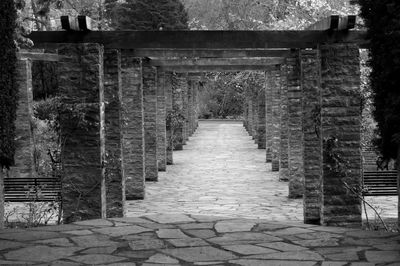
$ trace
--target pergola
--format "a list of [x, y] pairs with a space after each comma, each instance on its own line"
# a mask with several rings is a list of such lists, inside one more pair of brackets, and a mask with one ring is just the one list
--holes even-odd
[[[145, 194], [145, 180], [157, 181], [159, 171], [165, 171], [167, 163], [172, 163], [172, 148], [181, 149], [187, 139], [197, 128], [196, 105], [199, 84], [198, 73], [221, 71], [237, 71], [248, 70], [265, 72], [265, 90], [260, 94], [247, 96], [244, 126], [266, 152], [266, 161], [272, 163], [272, 171], [279, 171], [280, 179], [289, 181], [289, 197], [304, 197], [304, 222], [331, 225], [361, 225], [361, 201], [344, 187], [343, 181], [352, 186], [361, 185], [360, 122], [360, 95], [359, 48], [368, 47], [365, 32], [354, 30], [356, 16], [331, 16], [302, 31], [91, 31], [87, 18], [62, 18], [65, 31], [49, 32], [32, 32], [30, 36], [37, 48], [57, 48], [58, 54], [20, 53], [20, 85], [23, 91], [30, 87], [30, 60], [58, 61], [59, 94], [68, 110], [78, 109], [84, 112], [89, 124], [86, 128], [78, 128], [67, 111], [61, 114], [61, 133], [67, 137], [63, 147], [64, 181], [63, 198], [64, 218], [68, 222], [78, 219], [124, 216], [125, 210], [125, 199], [142, 199]], [[166, 127], [167, 114], [175, 105], [185, 118], [185, 122], [177, 134]], [[346, 173], [335, 172], [331, 159], [333, 152], [348, 163]], [[179, 142], [174, 148], [168, 144], [171, 134], [175, 134]], [[28, 91], [23, 106], [30, 108], [32, 91]], [[19, 160], [29, 166], [29, 157]], [[28, 147], [31, 142], [27, 140], [23, 146]], [[33, 172], [32, 167], [21, 171]], [[21, 123], [27, 118], [19, 117]], [[80, 201], [77, 208], [76, 198]]]

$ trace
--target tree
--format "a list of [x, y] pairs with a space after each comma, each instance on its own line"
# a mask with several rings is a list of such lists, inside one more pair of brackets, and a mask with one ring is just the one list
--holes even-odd
[[117, 30], [184, 30], [188, 29], [188, 17], [184, 7], [179, 0], [160, 0], [156, 1], [152, 0], [128, 0], [122, 3], [115, 0], [106, 0], [106, 15], [111, 21], [111, 26]]
[[[377, 123], [379, 137], [374, 141], [385, 158], [396, 158], [398, 174], [398, 190], [400, 191], [400, 89], [400, 78], [398, 73], [400, 73], [400, 51], [399, 47], [400, 39], [400, 2], [396, 0], [382, 0], [378, 1], [370, 0], [357, 0], [361, 7], [361, 15], [365, 20], [365, 24], [368, 30], [368, 37], [370, 40], [370, 52], [371, 58], [369, 62], [372, 68], [370, 76], [372, 90], [374, 95], [373, 102], [375, 108], [373, 114]], [[398, 216], [398, 223], [400, 227], [400, 192], [399, 193]]]

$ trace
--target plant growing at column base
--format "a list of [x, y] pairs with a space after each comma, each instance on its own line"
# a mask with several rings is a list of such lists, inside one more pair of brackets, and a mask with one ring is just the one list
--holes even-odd
[[166, 120], [166, 130], [170, 132], [171, 132], [170, 137], [167, 141], [168, 141], [168, 147], [172, 149], [178, 144], [182, 142], [182, 139], [179, 139], [183, 136], [181, 131], [185, 122], [185, 117], [179, 111], [177, 106], [173, 106], [173, 109], [167, 113]]
[[389, 230], [386, 224], [383, 220], [376, 208], [366, 201], [364, 197], [364, 193], [369, 189], [366, 187], [354, 185], [349, 185], [344, 179], [347, 177], [351, 170], [349, 170], [349, 161], [344, 160], [339, 154], [336, 148], [338, 147], [339, 141], [335, 136], [331, 136], [323, 139], [324, 151], [324, 155], [325, 159], [324, 162], [326, 166], [330, 171], [334, 172], [341, 178], [341, 182], [346, 189], [355, 196], [363, 202], [366, 218], [367, 224], [366, 224], [369, 229], [375, 229], [378, 227], [374, 227], [370, 224], [366, 210], [366, 205], [370, 207], [375, 213], [385, 230], [389, 232]]

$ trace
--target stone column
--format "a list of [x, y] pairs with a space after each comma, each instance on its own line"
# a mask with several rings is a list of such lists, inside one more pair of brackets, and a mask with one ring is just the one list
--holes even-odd
[[249, 99], [247, 100], [248, 106], [248, 131], [249, 135], [253, 137], [253, 104], [251, 95], [249, 95]]
[[280, 130], [279, 165], [279, 180], [284, 181], [288, 181], [289, 179], [289, 129], [288, 102], [288, 68], [287, 64], [283, 64], [281, 68], [281, 79], [280, 102]]
[[145, 153], [145, 181], [158, 181], [157, 150], [157, 73], [156, 68], [151, 66], [146, 63], [148, 62], [143, 62], [143, 87], [144, 119]]
[[193, 91], [195, 84], [195, 82], [194, 77], [189, 74], [188, 85], [188, 110], [187, 115], [188, 113], [187, 126], [188, 131], [187, 133], [189, 138], [192, 135], [193, 131], [193, 125], [192, 121], [193, 115]]
[[255, 144], [258, 144], [258, 92], [254, 92], [253, 90], [252, 99], [252, 136], [254, 140]]
[[266, 122], [265, 117], [266, 113], [265, 106], [265, 87], [264, 87], [259, 90], [257, 104], [258, 102], [258, 109], [257, 113], [258, 115], [257, 132], [258, 142], [258, 149], [266, 149]]
[[122, 174], [122, 162], [126, 162], [122, 158], [122, 150], [121, 143], [122, 139], [121, 124], [121, 106], [120, 95], [122, 92], [121, 65], [121, 53], [117, 50], [105, 50], [104, 55], [104, 77], [105, 129], [105, 159], [104, 163], [105, 173], [106, 197], [107, 209], [107, 218], [119, 217], [123, 217], [126, 209], [125, 198], [125, 179]]
[[173, 152], [172, 133], [172, 129], [170, 124], [173, 107], [172, 83], [172, 74], [171, 72], [167, 72], [165, 73], [164, 84], [166, 99], [166, 109], [167, 117], [166, 130], [167, 148], [166, 162], [168, 166], [173, 164]]
[[304, 176], [304, 194], [303, 201], [304, 223], [309, 224], [320, 224], [321, 196], [322, 186], [321, 188], [322, 174], [322, 149], [321, 126], [321, 106], [322, 102], [321, 93], [321, 64], [319, 50], [301, 50], [301, 84], [303, 96], [303, 122], [302, 126], [304, 135], [303, 140], [304, 150], [303, 148]]
[[144, 122], [143, 99], [142, 70], [142, 62], [140, 58], [132, 58], [122, 50], [121, 63], [121, 69], [122, 89], [120, 97], [122, 106], [121, 117], [122, 145], [122, 169], [126, 184], [126, 200], [144, 199], [145, 194], [145, 178], [144, 171], [145, 167], [144, 146]]
[[277, 68], [271, 71], [271, 85], [272, 111], [271, 115], [272, 129], [272, 138], [271, 153], [272, 167], [272, 171], [279, 171], [280, 149], [280, 101], [281, 79], [281, 73], [280, 66], [277, 66]]
[[200, 79], [199, 79], [194, 89], [194, 131], [197, 130], [198, 126], [199, 107], [199, 97], [200, 83]]
[[166, 145], [167, 147], [166, 138], [166, 107], [165, 86], [164, 88], [165, 82], [165, 72], [158, 70], [157, 73], [157, 155], [158, 171], [166, 171]]
[[266, 162], [269, 162], [268, 163], [272, 161], [272, 134], [273, 130], [272, 121], [272, 86], [273, 88], [272, 79], [272, 71], [266, 71], [265, 74], [265, 109], [266, 115], [265, 113], [266, 127]]
[[182, 92], [183, 110], [184, 123], [183, 128], [183, 145], [186, 145], [186, 143], [188, 139], [189, 126], [187, 125], [189, 124], [188, 120], [189, 114], [188, 97], [189, 87], [188, 74], [186, 74], [186, 85], [182, 87]]
[[69, 223], [74, 221], [101, 218], [105, 218], [105, 202], [104, 193], [106, 189], [102, 186], [105, 182], [102, 169], [104, 145], [104, 132], [100, 132], [104, 126], [104, 118], [101, 114], [100, 108], [104, 106], [103, 75], [103, 47], [98, 44], [60, 44], [58, 51], [60, 58], [58, 65], [59, 90], [63, 105], [60, 111], [60, 130], [63, 143], [61, 152], [63, 165], [63, 186], [62, 190], [64, 223]]
[[[183, 73], [176, 73], [173, 77], [173, 105], [174, 113], [182, 119], [184, 118], [183, 109], [183, 101], [182, 92], [186, 85], [187, 87], [187, 74]], [[183, 123], [181, 126], [173, 129], [174, 146], [174, 150], [182, 150], [183, 148]]]
[[[325, 225], [348, 226], [361, 226], [361, 201], [345, 188], [344, 182], [351, 187], [361, 185], [361, 151], [360, 146], [361, 110], [359, 48], [355, 45], [348, 44], [321, 45], [322, 104], [321, 117], [322, 136], [324, 141], [323, 154], [323, 172], [322, 183], [323, 191], [322, 200], [321, 223]], [[340, 170], [335, 170], [337, 166]]]
[[8, 172], [9, 178], [31, 178], [35, 177], [34, 156], [34, 137], [32, 133], [31, 122], [33, 114], [33, 109], [32, 105], [33, 101], [32, 82], [32, 62], [29, 60], [18, 60], [16, 68], [16, 80], [18, 92], [18, 104], [16, 113], [15, 130], [16, 139], [15, 144], [15, 154], [14, 156], [15, 164]]
[[286, 64], [288, 69], [287, 74], [288, 102], [288, 120], [289, 158], [289, 198], [299, 198], [303, 197], [304, 189], [304, 177], [303, 154], [303, 139], [302, 116], [302, 95], [300, 83], [300, 71], [299, 50], [293, 50], [290, 57], [286, 57]]

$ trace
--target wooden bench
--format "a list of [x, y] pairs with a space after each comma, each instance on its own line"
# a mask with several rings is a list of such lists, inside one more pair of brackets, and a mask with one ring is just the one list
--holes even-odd
[[364, 196], [398, 196], [397, 187], [397, 171], [393, 170], [387, 171], [364, 171], [363, 178], [363, 184], [365, 188], [368, 188], [368, 191], [364, 192]]
[[59, 178], [55, 178], [51, 177], [51, 178], [4, 178], [5, 201], [12, 202], [28, 202], [33, 201], [44, 202], [61, 201], [61, 182]]

